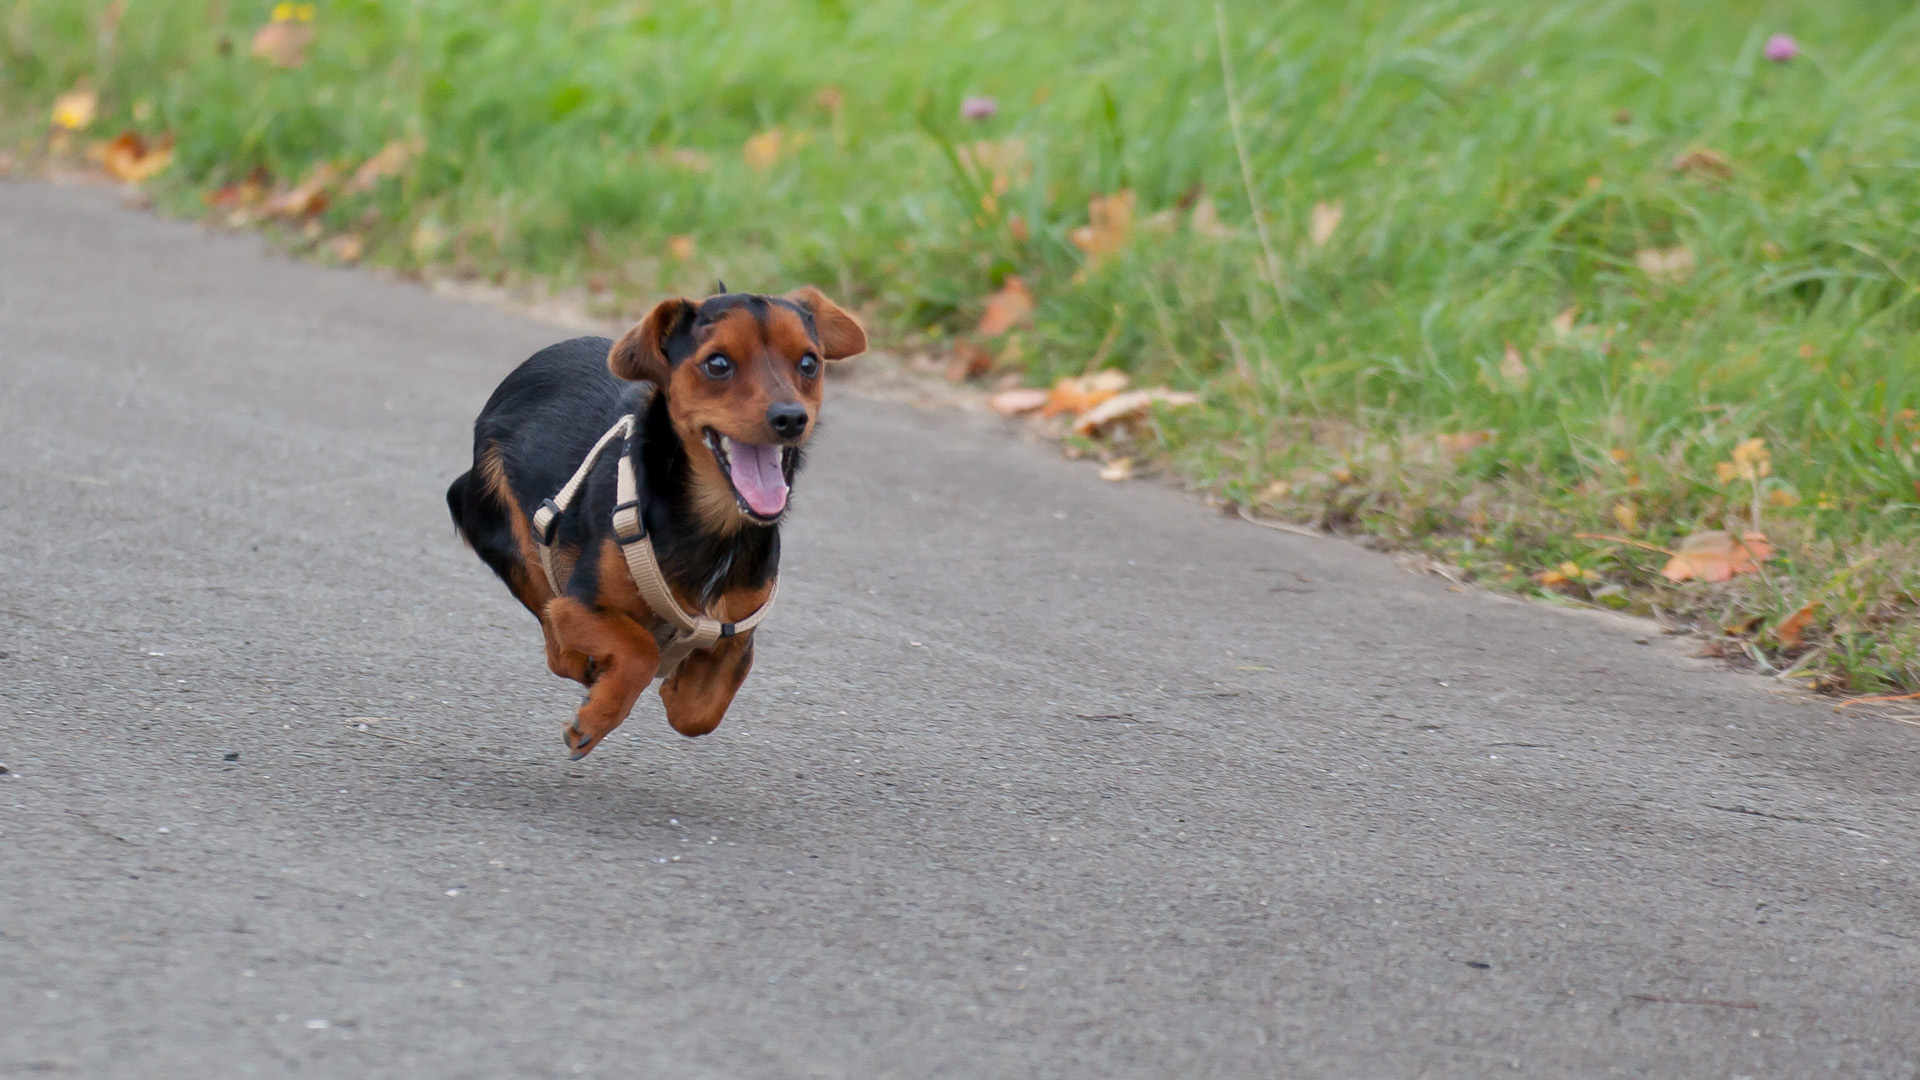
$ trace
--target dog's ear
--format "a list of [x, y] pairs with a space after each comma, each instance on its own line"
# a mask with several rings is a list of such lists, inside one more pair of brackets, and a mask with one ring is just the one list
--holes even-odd
[[639, 323], [612, 346], [607, 361], [609, 369], [616, 377], [631, 381], [650, 381], [664, 389], [672, 373], [666, 350], [667, 339], [692, 318], [696, 308], [691, 302], [681, 297], [660, 302]]
[[824, 359], [831, 361], [846, 358], [864, 351], [867, 346], [866, 334], [859, 323], [818, 290], [809, 285], [789, 293], [786, 298], [803, 307], [812, 315]]

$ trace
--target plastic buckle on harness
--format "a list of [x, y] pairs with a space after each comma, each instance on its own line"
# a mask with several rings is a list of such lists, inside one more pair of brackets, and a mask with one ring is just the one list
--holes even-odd
[[541, 543], [548, 546], [552, 545], [562, 511], [552, 498], [546, 498], [536, 513], [536, 519], [539, 511], [545, 511], [548, 515], [545, 526], [541, 530]]
[[[612, 511], [614, 537], [619, 544], [626, 545], [645, 538], [647, 534], [644, 519], [639, 508], [639, 500], [616, 504]], [[618, 522], [621, 510], [634, 509], [634, 519], [638, 531], [629, 535], [621, 532]]]
[[728, 639], [736, 636], [736, 625], [730, 622], [722, 625], [718, 635], [720, 639]]

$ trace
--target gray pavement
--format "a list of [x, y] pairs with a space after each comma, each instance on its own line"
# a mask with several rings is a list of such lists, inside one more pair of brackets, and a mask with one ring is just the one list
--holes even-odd
[[562, 331], [395, 283], [264, 254], [257, 241], [126, 211], [102, 191], [0, 182], [0, 1070], [0, 1075], [135, 1077], [1901, 1077], [1920, 1076], [1920, 730], [1780, 694], [1768, 681], [1711, 667], [1641, 624], [1455, 590], [1349, 545], [1255, 530], [1150, 484], [1110, 485], [976, 415], [858, 399], [836, 389], [788, 530], [781, 607], [762, 630], [757, 669], [719, 732], [694, 741], [670, 733], [653, 697], [588, 761], [569, 764], [558, 737], [577, 695], [545, 672], [537, 627], [452, 534], [441, 492], [465, 463], [471, 418], [502, 373]]

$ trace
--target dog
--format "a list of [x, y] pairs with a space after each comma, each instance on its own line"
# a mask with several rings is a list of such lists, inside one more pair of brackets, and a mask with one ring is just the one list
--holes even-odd
[[[542, 349], [507, 375], [474, 422], [473, 468], [452, 482], [446, 497], [458, 533], [541, 623], [550, 671], [583, 684], [588, 693], [562, 738], [575, 761], [585, 756], [626, 719], [638, 698], [659, 673], [667, 721], [682, 736], [700, 736], [717, 728], [753, 664], [753, 631], [733, 632], [684, 657], [670, 673], [659, 671], [674, 627], [642, 594], [615, 532], [619, 461], [624, 455], [639, 481], [637, 516], [673, 600], [686, 612], [737, 622], [759, 612], [774, 592], [780, 552], [779, 527], [819, 416], [826, 364], [864, 352], [867, 337], [859, 321], [811, 286], [780, 296], [727, 292], [721, 284], [715, 296], [663, 300], [618, 341], [583, 336]], [[611, 426], [635, 415], [633, 437], [610, 445], [586, 471], [576, 497], [544, 538], [535, 533], [536, 511], [559, 493]], [[553, 562], [542, 561], [542, 538], [549, 543]]]

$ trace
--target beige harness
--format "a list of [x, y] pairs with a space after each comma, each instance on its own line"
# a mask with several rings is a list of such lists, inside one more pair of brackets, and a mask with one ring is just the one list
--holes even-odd
[[554, 498], [545, 500], [533, 516], [534, 540], [545, 575], [555, 595], [562, 595], [572, 565], [561, 566], [553, 545], [558, 520], [574, 501], [600, 455], [617, 439], [623, 440], [617, 472], [617, 501], [612, 516], [612, 530], [638, 592], [666, 627], [653, 630], [661, 649], [657, 678], [669, 678], [689, 653], [710, 648], [717, 642], [753, 630], [770, 611], [778, 591], [777, 575], [767, 598], [748, 618], [726, 624], [706, 615], [685, 612], [674, 597], [660, 569], [642, 517], [630, 443], [637, 426], [637, 414], [623, 417], [596, 442], [572, 477]]

